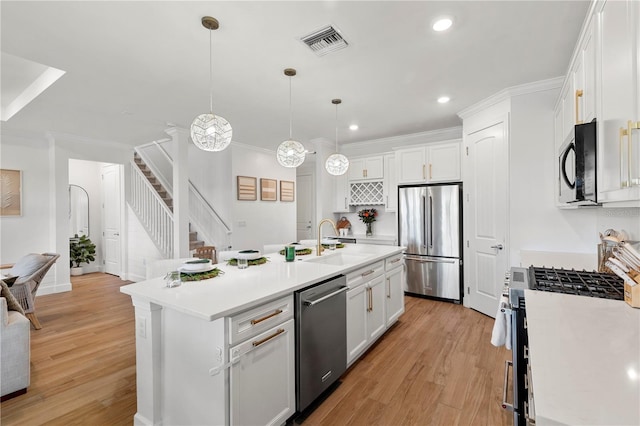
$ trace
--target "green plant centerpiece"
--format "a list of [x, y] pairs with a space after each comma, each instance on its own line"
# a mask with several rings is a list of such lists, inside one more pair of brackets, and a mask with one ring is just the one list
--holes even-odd
[[73, 238], [70, 238], [70, 266], [72, 269], [72, 275], [82, 275], [82, 264], [95, 261], [96, 245], [85, 235], [78, 236], [76, 233]]
[[372, 223], [376, 221], [377, 211], [374, 207], [370, 209], [363, 209], [357, 212], [359, 217], [366, 226], [366, 236], [373, 236], [372, 227]]

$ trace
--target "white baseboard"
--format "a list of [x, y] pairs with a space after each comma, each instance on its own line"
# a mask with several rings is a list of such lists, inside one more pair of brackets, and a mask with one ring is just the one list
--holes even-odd
[[136, 282], [145, 281], [147, 277], [131, 273], [127, 273], [123, 279], [130, 281]]

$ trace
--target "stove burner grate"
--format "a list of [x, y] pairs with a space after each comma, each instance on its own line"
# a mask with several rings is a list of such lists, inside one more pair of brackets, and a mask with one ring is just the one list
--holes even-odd
[[624, 287], [623, 280], [616, 275], [604, 273], [539, 267], [531, 266], [530, 271], [534, 289], [541, 291], [557, 292], [566, 294], [570, 294], [618, 300], [624, 300]]

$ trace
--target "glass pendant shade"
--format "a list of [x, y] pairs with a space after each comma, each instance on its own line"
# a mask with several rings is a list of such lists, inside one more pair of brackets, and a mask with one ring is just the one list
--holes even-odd
[[328, 157], [325, 163], [325, 168], [329, 174], [336, 176], [342, 175], [346, 173], [349, 167], [349, 161], [347, 157], [342, 154], [338, 154], [338, 118], [337, 109], [338, 105], [342, 102], [341, 99], [333, 99], [332, 102], [336, 107], [336, 133], [335, 137], [336, 143], [336, 152]]
[[208, 16], [204, 16], [201, 21], [203, 27], [209, 30], [209, 106], [211, 112], [198, 115], [193, 121], [191, 125], [190, 132], [192, 140], [197, 147], [202, 150], [214, 152], [221, 151], [228, 147], [231, 142], [232, 136], [232, 128], [230, 124], [227, 120], [220, 116], [213, 114], [213, 62], [212, 41], [211, 37], [212, 31], [219, 29], [219, 23], [215, 18]]
[[197, 116], [194, 120], [191, 126], [191, 137], [195, 145], [199, 148], [205, 151], [221, 151], [228, 147], [231, 142], [232, 136], [232, 128], [228, 121], [222, 117], [210, 113], [206, 113]]
[[300, 142], [290, 139], [283, 142], [278, 146], [276, 154], [277, 154], [277, 160], [279, 164], [285, 167], [294, 168], [299, 166], [305, 161], [305, 154], [306, 150]]
[[337, 176], [345, 174], [347, 172], [349, 165], [349, 161], [347, 157], [343, 155], [338, 153], [334, 153], [328, 157], [325, 163], [325, 168], [329, 174]]

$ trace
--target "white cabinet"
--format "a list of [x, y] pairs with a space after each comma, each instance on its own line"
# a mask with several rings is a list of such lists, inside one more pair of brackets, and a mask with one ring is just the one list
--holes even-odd
[[396, 159], [397, 180], [398, 184], [419, 183], [430, 183], [456, 181], [461, 180], [461, 145], [459, 141], [452, 142], [432, 144], [425, 146], [396, 150]]
[[262, 424], [283, 424], [295, 411], [295, 343], [292, 298], [288, 297], [272, 302], [231, 318], [229, 328], [230, 334], [230, 342], [245, 340], [229, 349], [229, 357], [231, 364], [229, 377], [230, 425]]
[[395, 212], [397, 208], [397, 181], [396, 170], [395, 155], [391, 154], [386, 154], [384, 157], [384, 184], [383, 191], [385, 199], [385, 212]]
[[460, 143], [456, 143], [440, 144], [427, 147], [427, 157], [428, 161], [427, 174], [427, 182], [433, 182], [459, 181], [461, 177], [461, 171], [460, 166], [461, 162], [460, 149]]
[[426, 148], [422, 146], [418, 147], [396, 150], [397, 168], [396, 166], [398, 183], [420, 183], [426, 181], [426, 166], [427, 162], [426, 155]]
[[596, 58], [595, 45], [596, 41], [595, 26], [592, 20], [585, 33], [585, 38], [581, 41], [573, 71], [574, 115], [576, 124], [591, 122], [596, 116]]
[[404, 265], [402, 261], [402, 253], [385, 260], [386, 300], [386, 326], [387, 328], [397, 321], [404, 311]]
[[346, 275], [348, 288], [347, 294], [347, 365], [351, 364], [379, 337], [386, 331], [386, 316], [384, 262], [378, 262]]
[[384, 163], [383, 156], [374, 156], [370, 157], [350, 159], [350, 164], [348, 172], [349, 180], [382, 180], [384, 176]]
[[626, 1], [607, 1], [602, 3], [598, 13], [600, 25], [600, 91], [601, 95], [599, 119], [599, 200], [603, 202], [616, 201], [640, 201], [640, 128], [640, 68], [638, 64], [640, 57], [640, 4], [633, 0]]
[[334, 212], [339, 213], [350, 212], [350, 206], [349, 204], [350, 200], [350, 191], [348, 179], [348, 174], [346, 173], [339, 176], [334, 176], [334, 183], [335, 199]]

